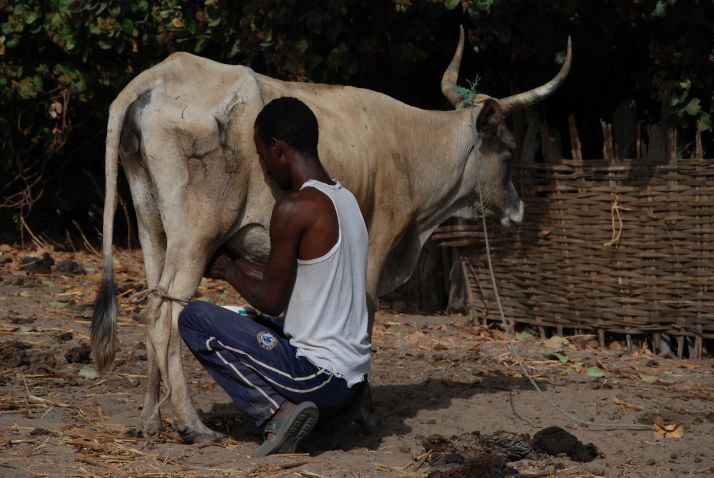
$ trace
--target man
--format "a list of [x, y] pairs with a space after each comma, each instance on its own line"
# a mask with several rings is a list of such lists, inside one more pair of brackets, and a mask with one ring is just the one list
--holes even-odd
[[[294, 452], [299, 442], [310, 432], [318, 417], [329, 418], [340, 414], [354, 402], [364, 387], [370, 371], [370, 350], [366, 294], [367, 230], [355, 197], [338, 182], [330, 179], [317, 156], [318, 124], [314, 113], [298, 99], [285, 97], [270, 101], [257, 116], [254, 128], [254, 143], [265, 170], [281, 189], [292, 191], [275, 202], [270, 224], [271, 249], [266, 264], [259, 265], [244, 259], [233, 260], [224, 254], [217, 254], [207, 272], [207, 276], [228, 281], [252, 305], [267, 315], [252, 320], [216, 305], [198, 301], [190, 303], [179, 315], [179, 328], [182, 338], [197, 358], [233, 399], [237, 406], [251, 415], [259, 427], [264, 426], [265, 441], [252, 456]], [[284, 312], [284, 323], [276, 317]]]

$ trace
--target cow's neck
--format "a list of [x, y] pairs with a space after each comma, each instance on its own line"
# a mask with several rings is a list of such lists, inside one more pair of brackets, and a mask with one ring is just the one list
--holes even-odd
[[421, 230], [435, 228], [457, 210], [473, 199], [473, 193], [476, 187], [477, 164], [471, 164], [475, 158], [470, 153], [474, 144], [474, 137], [471, 127], [471, 114], [470, 110], [448, 111], [431, 111], [415, 110], [419, 113], [406, 115], [408, 120], [403, 122], [404, 134], [409, 140], [405, 142], [405, 160], [410, 166], [409, 170], [413, 199], [419, 212], [417, 219]]

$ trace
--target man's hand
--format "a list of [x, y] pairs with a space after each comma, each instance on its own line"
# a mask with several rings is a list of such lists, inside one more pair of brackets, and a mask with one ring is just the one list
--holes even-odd
[[205, 273], [205, 277], [216, 279], [225, 280], [228, 276], [229, 272], [235, 268], [233, 261], [229, 256], [219, 251], [210, 261]]

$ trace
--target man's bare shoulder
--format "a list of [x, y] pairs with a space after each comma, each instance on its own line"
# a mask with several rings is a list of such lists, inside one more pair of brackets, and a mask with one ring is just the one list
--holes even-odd
[[276, 201], [273, 211], [273, 217], [277, 217], [283, 220], [288, 220], [300, 222], [311, 222], [315, 219], [317, 215], [332, 212], [333, 208], [331, 200], [325, 194], [314, 188], [305, 188], [305, 189], [287, 194]]
[[287, 194], [279, 199], [276, 203], [274, 212], [279, 211], [294, 213], [305, 211], [309, 213], [314, 213], [324, 209], [331, 210], [333, 206], [329, 197], [317, 189], [308, 187], [299, 191]]

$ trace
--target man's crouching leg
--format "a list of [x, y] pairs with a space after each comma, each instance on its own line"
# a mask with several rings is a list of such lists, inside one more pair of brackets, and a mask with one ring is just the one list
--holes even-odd
[[254, 456], [264, 456], [274, 453], [293, 453], [303, 437], [307, 436], [317, 420], [319, 409], [310, 401], [291, 402], [275, 390], [280, 385], [278, 380], [295, 371], [289, 362], [295, 359], [294, 351], [289, 344], [288, 340], [262, 325], [223, 308], [206, 302], [196, 301], [188, 305], [179, 317], [179, 329], [183, 339], [196, 358], [231, 397], [237, 406], [251, 416], [259, 428], [265, 425], [265, 443], [255, 452]]

